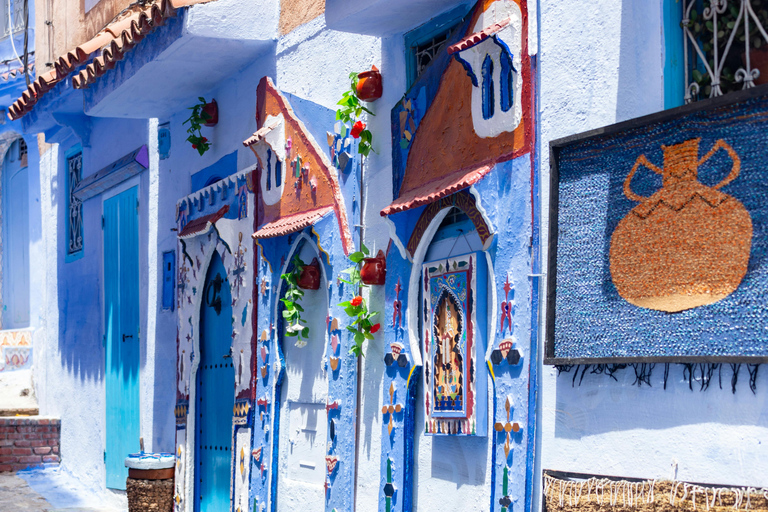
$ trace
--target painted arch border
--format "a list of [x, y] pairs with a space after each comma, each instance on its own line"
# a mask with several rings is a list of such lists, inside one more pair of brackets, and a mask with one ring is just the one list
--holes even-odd
[[[287, 369], [279, 328], [275, 327], [269, 335], [269, 342], [275, 347], [275, 358], [271, 369], [274, 374], [270, 376], [269, 393], [272, 409], [268, 423], [271, 434], [269, 438], [270, 467], [266, 487], [267, 504], [265, 510], [277, 510], [277, 502], [279, 498], [277, 494], [280, 435], [280, 410], [281, 402], [278, 391], [282, 389], [283, 380]], [[296, 239], [291, 245], [280, 271], [280, 275], [285, 274], [290, 266], [293, 256], [298, 254], [307, 243], [313, 250], [320, 264], [321, 272], [321, 288], [326, 295], [327, 308], [330, 312], [331, 293], [328, 286], [331, 282], [328, 278], [328, 270], [324, 261], [323, 254], [329, 259], [328, 255], [320, 245], [318, 236], [316, 241], [304, 230], [299, 232]], [[274, 297], [274, 304], [270, 305], [271, 315], [277, 322], [281, 322], [280, 303], [285, 287], [282, 279], [278, 277], [279, 282]], [[325, 327], [323, 344], [324, 349], [322, 358], [324, 373], [328, 374], [327, 366], [329, 337], [328, 326]], [[330, 398], [331, 392], [330, 380], [326, 374], [326, 400]], [[328, 452], [328, 438], [326, 434], [324, 453]], [[256, 429], [252, 430], [251, 437], [251, 447], [255, 446], [253, 437]], [[311, 226], [311, 233], [316, 236], [315, 227]], [[325, 499], [325, 510], [329, 505], [329, 500]], [[325, 422], [329, 421], [326, 414]]]

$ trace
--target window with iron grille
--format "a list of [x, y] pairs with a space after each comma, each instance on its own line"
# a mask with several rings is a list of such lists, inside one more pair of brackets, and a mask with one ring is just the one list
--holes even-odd
[[[674, 31], [674, 17], [679, 16], [679, 27], [676, 37], [681, 39], [677, 44], [682, 62], [678, 79], [678, 93], [685, 103], [723, 95], [732, 92], [753, 87], [768, 82], [768, 0], [667, 0], [669, 9], [674, 10], [670, 16], [665, 16], [665, 27], [667, 31]], [[669, 52], [670, 37], [666, 37], [665, 43]]]
[[446, 52], [448, 39], [464, 20], [470, 8], [466, 4], [440, 15], [415, 29], [405, 34], [406, 60], [408, 87], [412, 85], [422, 73], [441, 53]]
[[67, 169], [68, 173], [67, 184], [67, 208], [68, 212], [67, 223], [67, 255], [77, 254], [83, 250], [82, 213], [82, 202], [74, 196], [74, 191], [82, 177], [82, 152], [67, 158]]
[[8, 37], [11, 33], [15, 34], [23, 30], [25, 22], [24, 7], [25, 0], [0, 0], [0, 31], [1, 29], [0, 38]]

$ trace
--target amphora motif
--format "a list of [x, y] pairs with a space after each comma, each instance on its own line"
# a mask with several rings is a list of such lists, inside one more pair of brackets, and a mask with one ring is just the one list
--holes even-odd
[[[735, 291], [746, 274], [751, 249], [752, 225], [750, 214], [739, 200], [718, 190], [738, 177], [741, 166], [740, 158], [729, 144], [721, 139], [699, 160], [699, 138], [668, 146], [662, 146], [664, 153], [664, 167], [659, 169], [642, 154], [637, 160], [624, 182], [623, 189], [628, 199], [639, 202], [619, 223], [612, 236], [609, 255], [611, 276], [620, 296], [631, 304], [644, 308], [669, 312], [677, 312], [717, 302]], [[698, 168], [722, 148], [734, 162], [730, 172], [721, 182], [713, 187], [704, 186], [697, 178]], [[631, 180], [641, 165], [663, 176], [663, 187], [648, 198], [638, 195], [631, 190]]]

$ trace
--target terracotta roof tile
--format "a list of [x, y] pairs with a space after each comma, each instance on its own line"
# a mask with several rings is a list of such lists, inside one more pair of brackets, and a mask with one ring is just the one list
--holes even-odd
[[510, 24], [512, 18], [510, 17], [486, 28], [479, 32], [477, 32], [448, 47], [447, 51], [449, 55], [468, 49], [476, 45], [495, 34]]
[[492, 165], [484, 165], [468, 171], [453, 173], [438, 180], [428, 183], [409, 191], [397, 199], [387, 207], [380, 212], [383, 217], [391, 214], [408, 210], [426, 204], [430, 203], [468, 187], [476, 183], [486, 175], [491, 169]]
[[293, 233], [313, 224], [322, 218], [333, 210], [333, 206], [328, 206], [316, 210], [284, 217], [270, 223], [265, 224], [257, 231], [252, 236], [257, 239], [281, 236]]
[[134, 6], [108, 25], [93, 38], [63, 55], [54, 61], [54, 69], [39, 76], [17, 100], [10, 106], [8, 115], [11, 120], [19, 119], [31, 110], [44, 94], [94, 57], [92, 61], [73, 78], [73, 87], [82, 89], [88, 86], [110, 69], [131, 49], [152, 31], [163, 24], [167, 18], [174, 16], [179, 8], [199, 3], [204, 3], [213, 0], [157, 0], [147, 7]]
[[[0, 79], [5, 82], [8, 82], [24, 76], [24, 70], [23, 66], [18, 68], [10, 69], [4, 73], [0, 73]], [[28, 69], [30, 74], [34, 73], [35, 66], [34, 63], [28, 63]]]
[[256, 143], [265, 136], [279, 124], [279, 120], [275, 119], [269, 126], [264, 126], [260, 128], [255, 132], [247, 139], [242, 142], [245, 147], [249, 147]]
[[187, 223], [178, 235], [179, 238], [186, 239], [208, 232], [215, 223], [222, 218], [229, 210], [229, 205], [225, 205], [215, 213], [209, 214], [190, 221]]

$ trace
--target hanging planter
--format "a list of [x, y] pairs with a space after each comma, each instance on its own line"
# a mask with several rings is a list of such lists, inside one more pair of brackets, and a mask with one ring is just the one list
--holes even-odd
[[368, 258], [364, 258], [361, 273], [361, 279], [364, 284], [371, 285], [384, 285], [386, 277], [386, 258], [382, 250], [379, 250], [376, 257]]
[[373, 65], [371, 70], [359, 73], [356, 88], [358, 98], [363, 101], [370, 102], [377, 100], [382, 96], [382, 77], [380, 71]]
[[205, 118], [204, 126], [209, 127], [213, 127], [217, 125], [218, 121], [218, 107], [217, 103], [215, 99], [210, 102], [205, 104], [202, 109], [201, 116], [204, 120]]
[[317, 258], [313, 258], [311, 263], [303, 266], [297, 283], [300, 288], [307, 290], [317, 290], [320, 286], [320, 267]]
[[211, 145], [207, 138], [202, 135], [201, 130], [203, 126], [210, 127], [215, 126], [218, 122], [218, 109], [216, 101], [207, 102], [203, 97], [198, 97], [199, 102], [189, 109], [192, 111], [189, 118], [182, 124], [189, 124], [187, 131], [188, 135], [187, 140], [192, 146], [201, 156], [210, 149]]

